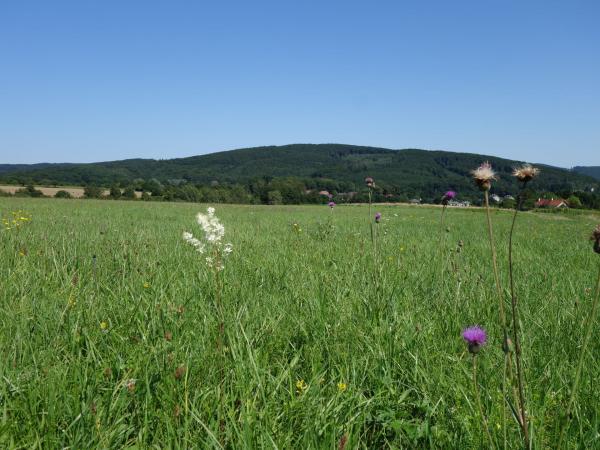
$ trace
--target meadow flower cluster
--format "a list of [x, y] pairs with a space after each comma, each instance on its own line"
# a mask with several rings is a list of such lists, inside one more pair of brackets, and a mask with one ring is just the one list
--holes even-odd
[[206, 214], [198, 213], [196, 217], [197, 222], [203, 230], [204, 235], [204, 239], [200, 240], [194, 237], [192, 233], [188, 232], [183, 232], [183, 240], [195, 248], [198, 253], [207, 254], [205, 259], [206, 263], [217, 270], [224, 270], [223, 259], [231, 254], [233, 249], [232, 244], [222, 242], [226, 230], [215, 215], [215, 209], [208, 206]]
[[3, 218], [2, 221], [5, 230], [11, 230], [18, 229], [27, 223], [31, 221], [31, 217], [26, 211], [19, 210], [17, 211], [12, 211], [8, 218]]

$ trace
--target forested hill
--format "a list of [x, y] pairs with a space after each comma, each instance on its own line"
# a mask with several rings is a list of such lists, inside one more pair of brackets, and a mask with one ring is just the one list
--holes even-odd
[[598, 180], [600, 180], [600, 166], [577, 166], [572, 168], [572, 170], [578, 173], [579, 173], [593, 177]]
[[[55, 164], [39, 166], [24, 170], [23, 165], [12, 171], [9, 166], [0, 166], [0, 181], [9, 184], [80, 185], [92, 185], [109, 186], [115, 183], [126, 185], [154, 179], [166, 185], [186, 184], [221, 186], [234, 184], [248, 185], [254, 181], [292, 177], [303, 182], [306, 188], [323, 188], [340, 192], [359, 191], [363, 189], [363, 181], [366, 176], [373, 177], [380, 188], [390, 193], [410, 196], [435, 197], [445, 190], [452, 189], [467, 195], [476, 193], [468, 172], [484, 161], [490, 161], [499, 175], [499, 181], [493, 186], [496, 193], [513, 193], [518, 189], [510, 173], [519, 162], [485, 155], [411, 149], [398, 150], [337, 144], [292, 144], [294, 145], [258, 147], [221, 152], [198, 156], [165, 160], [139, 159], [83, 164]], [[542, 191], [584, 190], [598, 186], [598, 181], [586, 175], [560, 168], [538, 165], [543, 171], [536, 183], [536, 188]]]

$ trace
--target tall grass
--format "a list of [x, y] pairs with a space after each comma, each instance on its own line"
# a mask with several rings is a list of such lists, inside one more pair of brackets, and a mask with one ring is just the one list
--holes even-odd
[[[459, 332], [471, 322], [487, 326], [491, 340], [502, 340], [493, 290], [494, 274], [483, 265], [490, 245], [481, 231], [484, 211], [453, 209], [449, 239], [464, 242], [460, 255], [460, 282], [430, 283], [439, 267], [431, 261], [438, 253], [439, 208], [377, 206], [385, 219], [385, 232], [377, 235], [380, 269], [376, 281], [372, 276], [373, 255], [364, 249], [366, 206], [337, 206], [334, 229], [323, 236], [318, 225], [327, 207], [221, 206], [218, 213], [235, 248], [223, 272], [222, 314], [224, 325], [224, 441], [237, 448], [337, 448], [342, 441], [347, 448], [478, 448], [482, 441], [480, 419], [470, 397], [470, 359]], [[189, 204], [1, 198], [0, 215], [23, 209], [33, 218], [17, 233], [0, 231], [0, 327], [0, 448], [219, 447], [220, 374], [215, 345], [219, 331], [219, 317], [213, 309], [214, 276], [209, 270], [199, 270], [196, 254], [180, 239], [200, 206]], [[555, 446], [579, 358], [580, 333], [574, 333], [588, 316], [593, 295], [589, 273], [598, 256], [589, 251], [587, 235], [599, 217], [588, 214], [541, 215], [522, 213], [518, 225], [529, 232], [514, 235], [523, 274], [519, 282], [523, 340], [527, 342], [528, 410], [535, 447]], [[582, 368], [570, 426], [565, 429], [564, 442], [571, 447], [592, 448], [598, 444], [597, 429], [600, 394], [594, 387], [600, 373], [598, 358], [587, 358]], [[492, 439], [500, 441], [501, 410], [492, 406], [502, 402], [502, 350], [490, 344], [477, 358], [477, 377]], [[492, 209], [499, 260], [505, 260], [511, 213]], [[508, 448], [522, 447], [520, 436], [508, 433]], [[599, 353], [599, 340], [589, 339], [588, 353]], [[302, 379], [307, 387], [299, 391], [295, 384]], [[371, 307], [379, 297], [383, 307]]]

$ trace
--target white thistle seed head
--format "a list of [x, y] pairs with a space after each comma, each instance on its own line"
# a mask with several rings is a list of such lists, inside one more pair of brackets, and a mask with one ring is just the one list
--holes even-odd
[[524, 164], [524, 165], [513, 170], [513, 175], [520, 181], [526, 183], [530, 181], [538, 175], [540, 171], [539, 169], [534, 167], [529, 164]]
[[497, 179], [496, 175], [492, 168], [491, 164], [488, 162], [484, 162], [477, 168], [471, 172], [475, 182], [479, 188], [483, 191], [487, 191], [490, 189], [492, 181]]

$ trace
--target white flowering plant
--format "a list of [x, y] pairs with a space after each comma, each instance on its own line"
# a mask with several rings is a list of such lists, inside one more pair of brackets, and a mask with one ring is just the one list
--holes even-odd
[[192, 246], [201, 254], [206, 254], [205, 260], [208, 266], [218, 271], [224, 270], [224, 259], [232, 253], [233, 247], [231, 243], [224, 243], [223, 238], [226, 230], [215, 215], [215, 209], [208, 206], [206, 214], [198, 213], [196, 217], [197, 222], [203, 230], [204, 236], [203, 240], [195, 238], [191, 232], [183, 232], [183, 239]]

